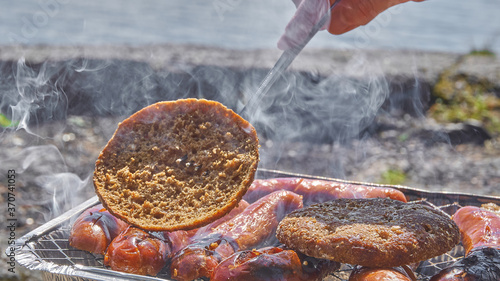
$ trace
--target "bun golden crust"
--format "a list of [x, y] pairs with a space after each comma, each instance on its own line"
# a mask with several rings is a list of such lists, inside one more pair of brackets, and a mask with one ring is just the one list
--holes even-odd
[[379, 199], [340, 199], [318, 204], [292, 212], [280, 222], [277, 232], [278, 240], [293, 249], [313, 257], [328, 259], [344, 263], [355, 264], [370, 267], [395, 267], [414, 263], [440, 255], [450, 250], [459, 242], [460, 236], [459, 230], [455, 223], [445, 214], [427, 206], [411, 203], [404, 203], [396, 200], [377, 198]]
[[223, 216], [236, 206], [252, 182], [258, 163], [258, 138], [255, 130], [250, 124], [235, 113], [218, 102], [194, 99], [184, 99], [175, 101], [160, 102], [144, 108], [123, 121], [97, 159], [94, 175], [94, 184], [95, 190], [101, 201], [109, 212], [133, 225], [146, 230], [155, 231], [191, 229], [207, 224]]

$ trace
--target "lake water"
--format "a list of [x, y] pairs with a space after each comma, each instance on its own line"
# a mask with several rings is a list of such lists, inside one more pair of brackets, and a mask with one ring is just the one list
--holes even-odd
[[[190, 43], [241, 49], [250, 48], [274, 48], [282, 31], [295, 10], [295, 6], [288, 0], [254, 0], [250, 1], [234, 0], [153, 0], [146, 1], [128, 0], [87, 0], [83, 1], [69, 0], [34, 0], [16, 1], [0, 0], [0, 45], [19, 43], [32, 45], [37, 44], [63, 45], [100, 44], [126, 44], [133, 45], [167, 43]], [[309, 47], [356, 48], [380, 48], [411, 49], [454, 52], [467, 52], [473, 49], [489, 48], [500, 54], [500, 0], [475, 0], [471, 1], [449, 0], [428, 0], [420, 3], [411, 2], [391, 8], [368, 25], [343, 35], [333, 36], [323, 31], [311, 41]]]

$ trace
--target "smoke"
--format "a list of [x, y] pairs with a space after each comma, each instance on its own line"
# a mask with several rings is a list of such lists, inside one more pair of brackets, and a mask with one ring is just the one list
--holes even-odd
[[[2, 98], [0, 110], [11, 119], [18, 129], [24, 129], [32, 134], [37, 134], [36, 129], [41, 122], [65, 120], [68, 115], [113, 116], [127, 116], [148, 105], [158, 101], [192, 97], [220, 101], [238, 113], [257, 87], [267, 70], [261, 69], [242, 70], [211, 66], [186, 67], [178, 72], [156, 71], [146, 63], [122, 60], [100, 60], [78, 59], [29, 65], [21, 58], [12, 69], [15, 87], [6, 92]], [[285, 72], [260, 103], [257, 111], [244, 116], [261, 129], [261, 133], [267, 136], [279, 135], [280, 138], [295, 140], [340, 141], [354, 137], [369, 124], [389, 94], [388, 86], [383, 74], [364, 59], [356, 57], [342, 75], [323, 77], [309, 73]]]
[[19, 173], [23, 173], [31, 167], [35, 167], [37, 169], [37, 173], [42, 174], [47, 174], [57, 172], [66, 172], [66, 166], [63, 157], [57, 147], [53, 145], [44, 145], [40, 146], [36, 146], [28, 147], [10, 157], [7, 162], [16, 161], [18, 162], [16, 166], [17, 167], [16, 172]]
[[[39, 125], [47, 122], [62, 121], [66, 120], [68, 115], [85, 115], [112, 116], [129, 115], [147, 105], [159, 100], [156, 77], [148, 64], [130, 61], [110, 60], [75, 59], [59, 61], [47, 61], [40, 63], [27, 63], [23, 57], [16, 62], [11, 61], [3, 62], [0, 69], [4, 75], [0, 81], [3, 89], [0, 104], [0, 112], [9, 118], [16, 127], [11, 129], [20, 130], [22, 129], [41, 138], [49, 137], [37, 131]], [[65, 125], [57, 129], [62, 132]]]
[[[302, 141], [326, 143], [343, 142], [355, 137], [370, 124], [389, 94], [388, 84], [383, 74], [374, 70], [366, 61], [356, 57], [342, 75], [333, 75], [325, 77], [308, 73], [287, 73], [277, 82], [268, 95], [264, 97], [258, 106], [258, 110], [247, 117], [254, 125], [264, 128], [263, 133], [272, 140], [286, 139], [292, 141]], [[260, 79], [253, 79], [254, 83], [258, 83]]]
[[88, 193], [86, 189], [90, 188], [89, 185], [89, 177], [81, 180], [76, 174], [67, 172], [65, 173], [59, 173], [37, 176], [34, 180], [39, 187], [45, 192], [45, 198], [43, 198], [37, 203], [50, 206], [51, 215], [55, 217], [85, 201], [88, 197]]
[[49, 61], [37, 64], [29, 63], [22, 58], [17, 61], [5, 61], [0, 64], [1, 75], [0, 82], [0, 112], [10, 122], [10, 126], [2, 126], [0, 134], [0, 142], [2, 146], [0, 153], [2, 164], [0, 169], [2, 180], [7, 175], [8, 171], [13, 171], [16, 175], [16, 187], [14, 191], [19, 205], [30, 206], [27, 212], [40, 212], [45, 221], [57, 216], [80, 203], [90, 196], [91, 189], [88, 185], [91, 170], [85, 172], [83, 176], [79, 176], [75, 171], [70, 171], [66, 162], [68, 155], [68, 142], [75, 138], [74, 134], [64, 134], [67, 126], [68, 113], [72, 113], [70, 106], [75, 106], [71, 99], [76, 95], [70, 96], [66, 94], [68, 87], [67, 75], [88, 69], [72, 62], [63, 64]]
[[[73, 207], [94, 194], [89, 180], [93, 171], [93, 164], [99, 153], [115, 129], [120, 116], [123, 118], [150, 104], [163, 100], [193, 97], [217, 100], [231, 107], [237, 103], [237, 96], [233, 95], [237, 86], [238, 73], [225, 68], [211, 67], [201, 67], [189, 68], [176, 72], [154, 71], [148, 63], [124, 60], [104, 60], [80, 58], [55, 61], [48, 60], [41, 63], [31, 63], [22, 58], [16, 61], [5, 61], [0, 63], [0, 112], [12, 125], [0, 127], [0, 135], [2, 167], [2, 179], [8, 170], [15, 170], [18, 175], [18, 190], [20, 203], [47, 209], [45, 220], [52, 218]], [[118, 118], [113, 123], [97, 121], [108, 117]], [[77, 124], [83, 120], [95, 120], [85, 124]], [[89, 119], [76, 119], [71, 116], [84, 116]]]
[[[261, 137], [262, 145], [261, 166], [271, 169], [283, 169], [298, 172], [325, 175], [342, 178], [346, 176], [343, 171], [344, 162], [347, 156], [336, 153], [341, 145], [350, 145], [354, 140], [359, 140], [388, 100], [391, 90], [388, 82], [377, 61], [369, 60], [360, 54], [356, 54], [351, 59], [341, 73], [324, 76], [315, 73], [295, 72], [289, 71], [285, 73], [262, 99], [254, 112], [245, 112], [247, 118], [256, 128]], [[266, 71], [255, 71], [250, 75], [245, 76], [244, 84], [246, 88], [245, 93], [247, 97], [253, 93], [251, 89], [256, 89]], [[328, 160], [319, 162], [319, 158]], [[338, 70], [331, 73], [339, 73]]]
[[[12, 148], [10, 152], [25, 149], [16, 154], [4, 153], [11, 163], [3, 169], [16, 168], [28, 185], [44, 194], [42, 201], [31, 200], [30, 203], [48, 206], [54, 216], [92, 195], [93, 189], [89, 183], [93, 170], [93, 164], [99, 152], [109, 139], [119, 121], [146, 106], [159, 101], [186, 98], [202, 98], [219, 101], [239, 113], [266, 74], [268, 69], [243, 69], [204, 65], [178, 65], [175, 70], [153, 69], [148, 63], [128, 60], [74, 58], [76, 59], [30, 63], [23, 60], [0, 63], [0, 85], [2, 92], [0, 103], [0, 112], [12, 121], [13, 127], [2, 128], [1, 145]], [[292, 166], [305, 173], [315, 173], [318, 166], [330, 176], [343, 177], [342, 169], [344, 158], [337, 154], [339, 145], [346, 145], [360, 138], [380, 111], [399, 106], [402, 101], [388, 99], [392, 89], [376, 61], [355, 53], [342, 71], [332, 71], [333, 75], [323, 76], [318, 73], [288, 71], [282, 74], [276, 83], [258, 104], [257, 110], [243, 114], [256, 128], [262, 143], [261, 167], [275, 169]], [[84, 116], [93, 124], [81, 127], [68, 125], [72, 116]], [[307, 153], [321, 153], [323, 158], [330, 159], [325, 163], [312, 163]], [[310, 150], [311, 143], [321, 146], [320, 152]], [[115, 117], [106, 123], [99, 121], [109, 117]], [[78, 143], [76, 147], [71, 146], [72, 141]]]
[[52, 145], [42, 145], [38, 146], [30, 146], [14, 153], [7, 151], [2, 151], [3, 164], [0, 169], [2, 175], [7, 175], [8, 170], [15, 171], [16, 179], [15, 192], [19, 205], [31, 206], [38, 209], [42, 209], [46, 208], [48, 211], [42, 214], [46, 221], [59, 215], [65, 211], [83, 202], [88, 196], [89, 178], [82, 179], [75, 174], [68, 172], [64, 157], [56, 146]]

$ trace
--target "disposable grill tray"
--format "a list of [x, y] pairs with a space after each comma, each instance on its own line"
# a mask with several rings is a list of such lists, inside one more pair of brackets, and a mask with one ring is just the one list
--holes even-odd
[[[93, 254], [70, 247], [68, 240], [71, 226], [76, 217], [85, 210], [99, 203], [98, 198], [94, 197], [34, 230], [16, 241], [16, 259], [18, 263], [32, 270], [43, 270], [44, 280], [98, 280], [102, 281], [149, 280], [163, 281], [170, 280], [167, 272], [162, 272], [156, 277], [150, 277], [118, 272], [107, 269], [103, 264], [103, 255]], [[500, 205], [500, 197], [488, 196], [482, 196], [460, 193], [430, 192], [407, 187], [355, 182], [336, 179], [289, 173], [271, 170], [258, 169], [257, 178], [297, 177], [328, 180], [341, 183], [358, 184], [372, 186], [391, 187], [402, 191], [407, 197], [409, 201], [419, 201], [423, 204], [428, 204], [440, 209], [451, 215], [459, 208], [466, 205], [479, 206], [485, 203], [495, 203]], [[433, 259], [422, 262], [416, 270], [418, 280], [426, 281], [435, 274], [452, 263], [457, 259], [463, 256], [463, 247], [459, 245], [447, 253]], [[329, 276], [324, 280], [333, 281], [347, 280], [352, 267], [348, 265], [343, 265], [340, 270]]]

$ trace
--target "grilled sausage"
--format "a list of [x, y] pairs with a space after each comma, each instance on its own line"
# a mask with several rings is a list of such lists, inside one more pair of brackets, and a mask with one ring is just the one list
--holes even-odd
[[456, 211], [452, 218], [460, 229], [462, 239], [462, 243], [466, 251], [466, 255], [473, 249], [479, 247], [487, 247], [500, 248], [500, 216], [494, 212], [479, 207], [471, 206], [465, 206]]
[[111, 242], [104, 258], [104, 264], [113, 270], [135, 274], [156, 276], [161, 269], [165, 266], [170, 249], [167, 243], [162, 239], [135, 227], [129, 227]]
[[212, 281], [236, 281], [240, 280], [251, 281], [265, 281], [270, 280], [293, 281], [309, 281], [321, 280], [327, 275], [339, 269], [340, 264], [336, 262], [327, 260], [321, 260], [299, 254], [292, 250], [288, 250], [278, 247], [267, 247], [257, 250], [249, 250], [237, 252], [224, 260], [216, 267], [210, 279]]
[[112, 215], [100, 204], [85, 210], [75, 221], [70, 231], [69, 242], [72, 247], [82, 250], [90, 252], [104, 255], [108, 246], [114, 238], [127, 228], [128, 224]]
[[202, 277], [209, 278], [217, 265], [224, 259], [238, 251], [256, 247], [265, 242], [269, 242], [274, 235], [279, 221], [290, 211], [303, 207], [302, 201], [302, 197], [292, 192], [286, 191], [276, 191], [262, 198], [250, 205], [241, 213], [230, 220], [223, 223], [215, 228], [207, 235], [196, 239], [189, 245], [174, 255], [171, 262], [171, 274], [174, 279], [179, 280], [191, 280]]
[[287, 190], [303, 196], [305, 206], [314, 203], [320, 203], [341, 198], [389, 198], [400, 201], [407, 202], [405, 195], [400, 191], [393, 188], [361, 185], [355, 184], [341, 183], [324, 180], [317, 180], [301, 178], [274, 178], [276, 179], [254, 180], [248, 191], [243, 198], [249, 202], [253, 202], [258, 199], [272, 192], [279, 190]]
[[169, 258], [178, 251], [187, 245], [191, 242], [191, 236], [189, 232], [190, 231], [178, 230], [170, 232], [166, 231], [161, 233], [162, 236], [164, 241], [168, 243], [169, 249], [170, 247], [168, 256]]
[[443, 270], [436, 275], [432, 277], [430, 281], [473, 281], [477, 280], [486, 281], [500, 280], [500, 216], [493, 211], [487, 210], [483, 208], [472, 206], [467, 206], [459, 209], [452, 217], [459, 228], [461, 233], [462, 241], [465, 251], [465, 257], [459, 260], [449, 267]]
[[195, 229], [188, 231], [188, 235], [191, 237], [197, 236], [201, 236], [212, 231], [215, 228], [225, 222], [232, 219], [233, 218], [237, 215], [244, 211], [249, 205], [249, 203], [244, 200], [240, 200], [240, 201], [237, 206], [238, 207], [233, 208], [229, 213], [213, 222], [205, 226]]
[[204, 234], [209, 233], [216, 227], [221, 224], [231, 219], [243, 211], [249, 204], [245, 200], [241, 200], [238, 205], [238, 206], [231, 210], [228, 214], [205, 226], [191, 230], [187, 231], [181, 230], [170, 232], [163, 232], [165, 239], [169, 244], [171, 248], [171, 255], [175, 254], [178, 251], [191, 243], [193, 239], [196, 239], [196, 237], [202, 237]]

